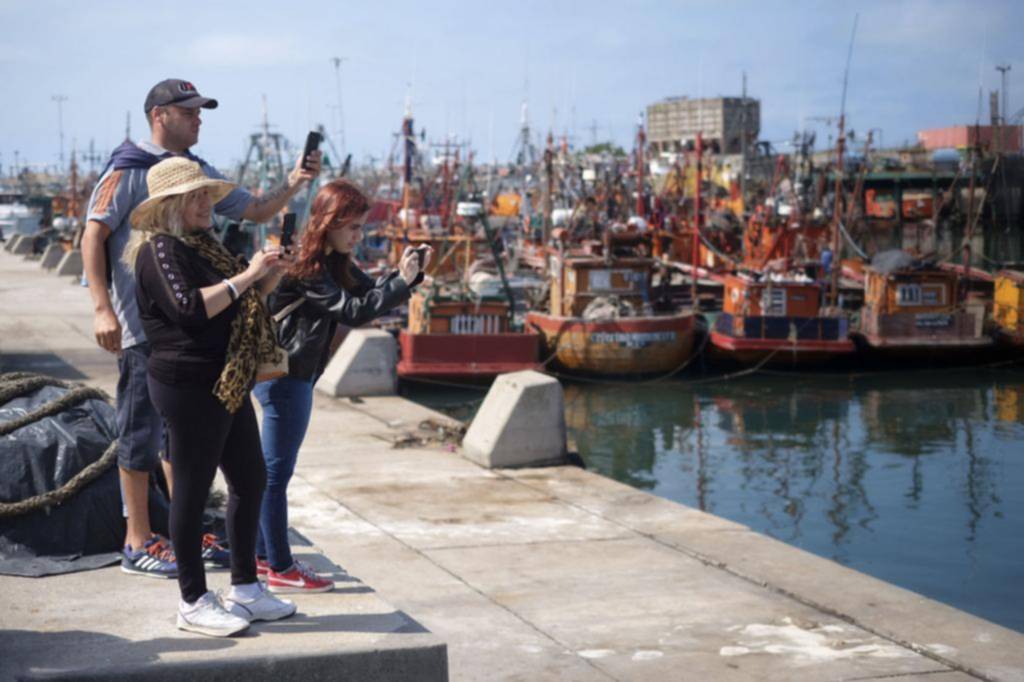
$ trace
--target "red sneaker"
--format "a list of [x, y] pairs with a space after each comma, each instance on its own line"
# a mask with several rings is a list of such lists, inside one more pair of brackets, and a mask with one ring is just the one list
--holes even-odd
[[269, 569], [266, 579], [269, 591], [277, 594], [288, 593], [312, 593], [327, 592], [333, 590], [334, 582], [318, 575], [311, 569], [300, 562], [295, 561], [292, 567], [286, 571], [280, 573]]
[[256, 559], [256, 569], [258, 578], [265, 578], [270, 571], [271, 570], [268, 561], [267, 561], [258, 557]]

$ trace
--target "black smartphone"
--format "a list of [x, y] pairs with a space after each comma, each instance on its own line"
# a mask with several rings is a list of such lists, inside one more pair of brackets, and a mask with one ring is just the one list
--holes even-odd
[[307, 163], [309, 155], [314, 151], [318, 150], [323, 136], [317, 131], [310, 131], [307, 136], [303, 153], [302, 162], [302, 167], [308, 169]]
[[285, 214], [282, 225], [280, 241], [280, 245], [283, 249], [292, 245], [296, 222], [296, 213], [290, 212]]
[[418, 259], [420, 269], [422, 269], [424, 265], [426, 254], [430, 249], [430, 246], [426, 244], [422, 244], [414, 248]]

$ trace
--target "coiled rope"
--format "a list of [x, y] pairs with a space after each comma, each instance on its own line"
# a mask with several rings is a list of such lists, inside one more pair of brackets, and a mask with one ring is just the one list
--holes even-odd
[[[22, 372], [0, 374], [0, 404], [4, 404], [15, 398], [26, 395], [46, 386], [55, 386], [68, 389], [66, 394], [17, 419], [0, 423], [0, 438], [37, 421], [55, 415], [89, 400], [98, 399], [110, 403], [110, 396], [100, 389], [79, 385], [38, 374]], [[0, 501], [0, 518], [10, 518], [60, 505], [73, 497], [82, 489], [110, 468], [116, 460], [117, 439], [114, 439], [99, 459], [84, 468], [59, 488], [18, 502], [6, 503]]]

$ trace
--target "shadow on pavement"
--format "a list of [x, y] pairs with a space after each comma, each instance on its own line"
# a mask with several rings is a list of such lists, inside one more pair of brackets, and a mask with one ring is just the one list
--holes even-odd
[[116, 668], [158, 662], [161, 654], [172, 652], [208, 652], [226, 649], [236, 645], [233, 639], [216, 639], [182, 633], [180, 638], [165, 637], [141, 641], [133, 641], [109, 634], [78, 630], [56, 631], [7, 630], [0, 630], [0, 680], [58, 676], [63, 672], [63, 677], [84, 675], [107, 667]]

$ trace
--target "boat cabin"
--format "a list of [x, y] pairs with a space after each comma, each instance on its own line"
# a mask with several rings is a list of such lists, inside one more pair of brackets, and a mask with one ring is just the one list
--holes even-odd
[[431, 298], [417, 290], [410, 299], [409, 304], [408, 332], [414, 334], [493, 334], [509, 332], [509, 303], [505, 298], [486, 298], [476, 300], [438, 295]]
[[773, 281], [769, 279], [756, 280], [740, 275], [727, 275], [725, 279], [725, 296], [723, 304], [723, 311], [734, 315], [780, 317], [812, 317], [817, 315], [820, 307], [822, 289], [819, 284], [810, 281], [788, 280]]
[[726, 276], [723, 311], [716, 321], [715, 331], [733, 337], [755, 339], [785, 339], [811, 341], [831, 341], [846, 340], [848, 326], [846, 317], [826, 317], [821, 315], [823, 290], [821, 284], [802, 278], [775, 277], [769, 276], [759, 280], [740, 274]]
[[598, 298], [615, 296], [621, 301], [632, 305], [639, 310], [649, 303], [650, 282], [654, 261], [649, 258], [616, 258], [610, 262], [600, 257], [571, 257], [565, 258], [553, 257], [551, 265], [551, 316], [580, 317], [589, 304]]
[[871, 267], [865, 267], [865, 302], [861, 318], [861, 330], [868, 340], [883, 343], [897, 339], [947, 343], [981, 339], [984, 319], [984, 303], [970, 303], [960, 308], [957, 299], [958, 273], [936, 268], [899, 270], [892, 272], [881, 272]]

